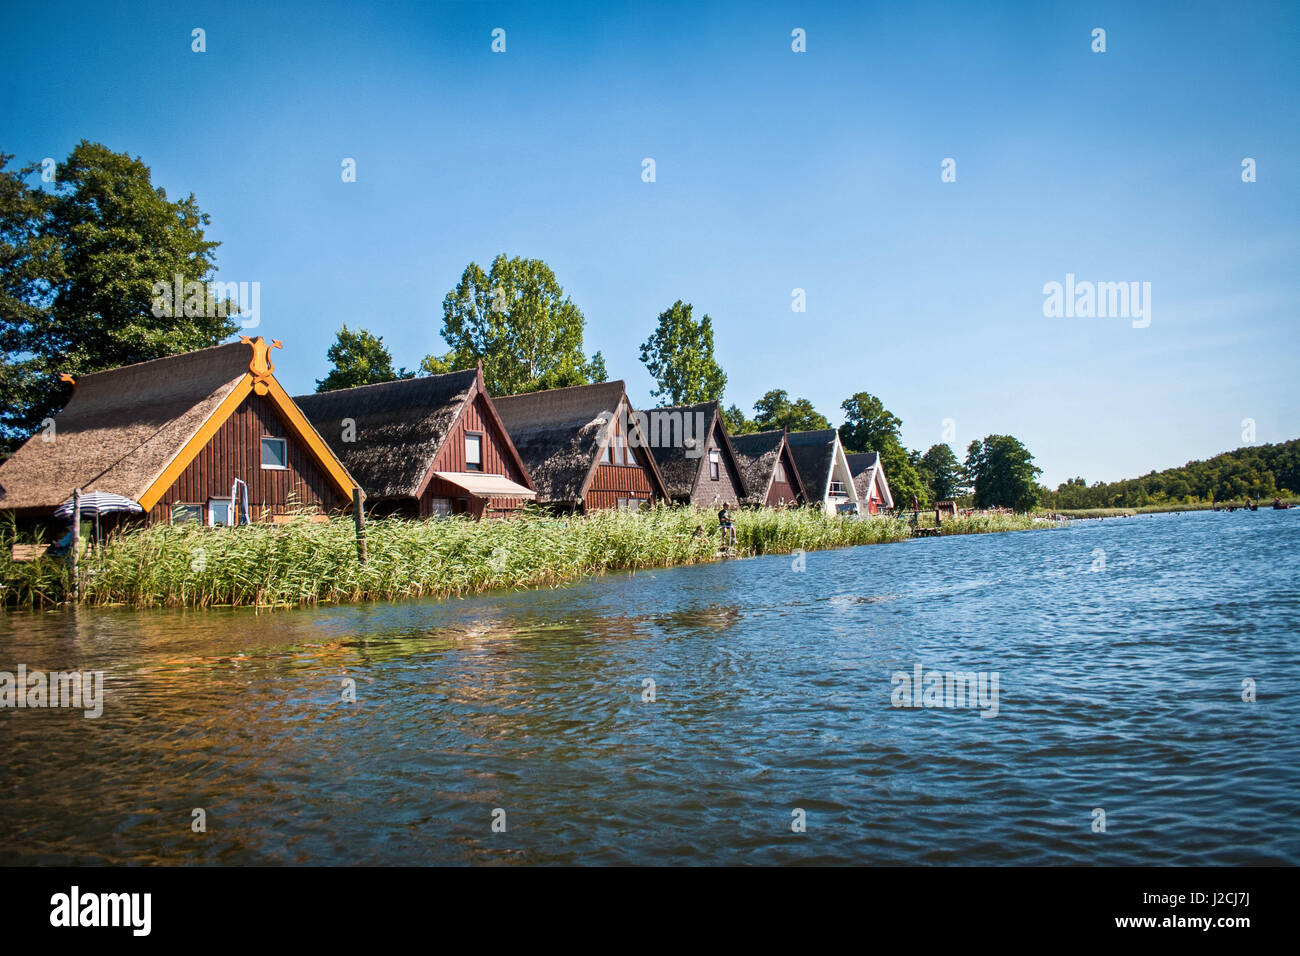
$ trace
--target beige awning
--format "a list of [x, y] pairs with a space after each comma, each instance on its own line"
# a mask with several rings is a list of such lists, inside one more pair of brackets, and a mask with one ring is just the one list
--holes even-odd
[[468, 472], [435, 472], [436, 476], [457, 486], [473, 495], [480, 497], [499, 497], [536, 499], [536, 492], [499, 475]]

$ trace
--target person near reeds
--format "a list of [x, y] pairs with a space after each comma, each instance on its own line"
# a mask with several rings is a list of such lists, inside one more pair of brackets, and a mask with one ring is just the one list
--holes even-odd
[[730, 512], [730, 507], [729, 503], [724, 503], [718, 514], [719, 522], [724, 546], [736, 544], [736, 532], [735, 525]]

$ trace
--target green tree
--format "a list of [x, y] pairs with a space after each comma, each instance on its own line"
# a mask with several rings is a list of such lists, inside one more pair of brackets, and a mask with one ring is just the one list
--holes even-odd
[[1020, 441], [1010, 435], [989, 435], [982, 441], [971, 441], [965, 465], [966, 472], [974, 487], [974, 499], [976, 507], [1004, 507], [1022, 511], [1030, 510], [1037, 502], [1038, 487], [1036, 478], [1042, 471], [1033, 464], [1033, 457]]
[[659, 386], [650, 395], [661, 399], [661, 405], [682, 405], [721, 400], [727, 378], [715, 359], [713, 331], [710, 317], [706, 314], [697, 322], [692, 319], [692, 305], [679, 299], [667, 310], [660, 314], [656, 330], [640, 347], [640, 358]]
[[840, 428], [841, 441], [850, 453], [881, 451], [892, 444], [901, 446], [900, 431], [902, 421], [884, 407], [880, 399], [865, 392], [858, 392], [843, 402], [840, 407], [845, 413], [845, 422]]
[[754, 404], [755, 417], [753, 422], [755, 431], [764, 431], [783, 428], [793, 431], [818, 430], [831, 428], [829, 421], [814, 409], [810, 401], [802, 399], [791, 402], [787, 391], [778, 389], [769, 391]]
[[896, 506], [910, 507], [914, 498], [921, 507], [927, 506], [932, 498], [929, 484], [918, 467], [920, 456], [907, 450], [902, 444], [899, 433], [902, 423], [898, 417], [887, 410], [879, 399], [866, 392], [858, 392], [840, 404], [846, 416], [844, 424], [840, 428], [841, 439], [847, 453], [879, 452]]
[[732, 435], [741, 435], [756, 432], [759, 428], [756, 423], [746, 417], [743, 411], [737, 405], [733, 404], [721, 410], [724, 426], [728, 433]]
[[933, 501], [953, 500], [962, 493], [962, 467], [949, 445], [942, 443], [933, 445], [919, 458], [918, 468], [929, 487]]
[[[46, 191], [27, 184], [37, 166], [8, 170], [9, 156], [0, 157], [0, 439], [11, 448], [63, 405], [69, 393], [57, 373], [80, 375], [218, 344], [237, 329], [233, 302], [214, 303], [206, 287], [216, 271], [213, 254], [219, 243], [204, 236], [210, 220], [192, 195], [173, 201], [151, 182], [151, 172], [141, 159], [82, 140], [55, 169], [55, 184]], [[170, 295], [179, 276], [183, 301], [172, 303]], [[155, 286], [169, 290], [162, 301]]]
[[492, 394], [501, 395], [603, 381], [607, 378], [604, 361], [599, 351], [588, 360], [583, 351], [584, 316], [562, 289], [551, 269], [541, 260], [496, 256], [487, 272], [471, 261], [457, 285], [443, 300], [444, 321], [441, 334], [451, 350], [442, 356], [428, 356], [420, 365], [427, 373], [469, 368], [482, 360], [485, 381]]
[[918, 467], [919, 454], [907, 451], [898, 441], [890, 441], [878, 450], [896, 507], [911, 508], [914, 497], [919, 507], [926, 508], [931, 502], [931, 492], [927, 482]]
[[409, 372], [404, 368], [394, 370], [392, 356], [382, 339], [363, 329], [351, 330], [344, 324], [327, 352], [327, 357], [333, 367], [324, 379], [317, 380], [317, 393], [414, 377], [415, 372]]

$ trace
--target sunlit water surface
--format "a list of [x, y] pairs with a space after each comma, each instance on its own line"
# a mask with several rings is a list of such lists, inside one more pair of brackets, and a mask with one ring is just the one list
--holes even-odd
[[[1300, 862], [1300, 599], [1296, 592], [1300, 511], [1168, 515], [1084, 522], [1063, 529], [925, 540], [809, 554], [802, 573], [784, 556], [595, 579], [567, 589], [504, 593], [454, 600], [286, 611], [0, 613], [0, 668], [104, 670], [105, 713], [95, 720], [67, 710], [0, 710], [0, 829], [7, 863], [550, 863], [1215, 864]], [[989, 719], [973, 708], [894, 708], [891, 674], [923, 669], [998, 672], [998, 715]], [[1256, 680], [1258, 701], [1242, 701], [1242, 680]], [[193, 809], [206, 811], [206, 833], [193, 832]], [[355, 681], [356, 703], [342, 700], [346, 677]], [[1105, 810], [1106, 832], [1094, 832], [1095, 809]], [[797, 808], [806, 814], [806, 833], [793, 832]]]

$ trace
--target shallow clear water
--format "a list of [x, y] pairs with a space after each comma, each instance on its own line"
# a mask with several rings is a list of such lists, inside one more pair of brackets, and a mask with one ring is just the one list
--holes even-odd
[[[1168, 515], [1081, 522], [1065, 529], [937, 539], [809, 554], [801, 573], [786, 556], [602, 578], [569, 588], [442, 601], [278, 612], [66, 612], [0, 615], [0, 668], [104, 670], [105, 713], [95, 720], [69, 710], [0, 710], [0, 830], [8, 863], [453, 863], [457, 862], [1133, 864], [1300, 863], [1299, 511]], [[920, 665], [924, 670], [998, 672], [997, 716], [970, 707], [894, 708], [892, 674]], [[191, 832], [192, 809], [205, 808], [207, 833]], [[1257, 702], [1242, 702], [1244, 678], [1257, 681]], [[343, 678], [355, 679], [357, 702], [342, 701]], [[1094, 808], [1106, 811], [1106, 833], [1093, 832]], [[806, 813], [806, 833], [791, 831], [796, 807]], [[505, 833], [492, 830], [495, 809], [505, 810]], [[645, 678], [655, 681], [655, 701], [642, 701]]]

